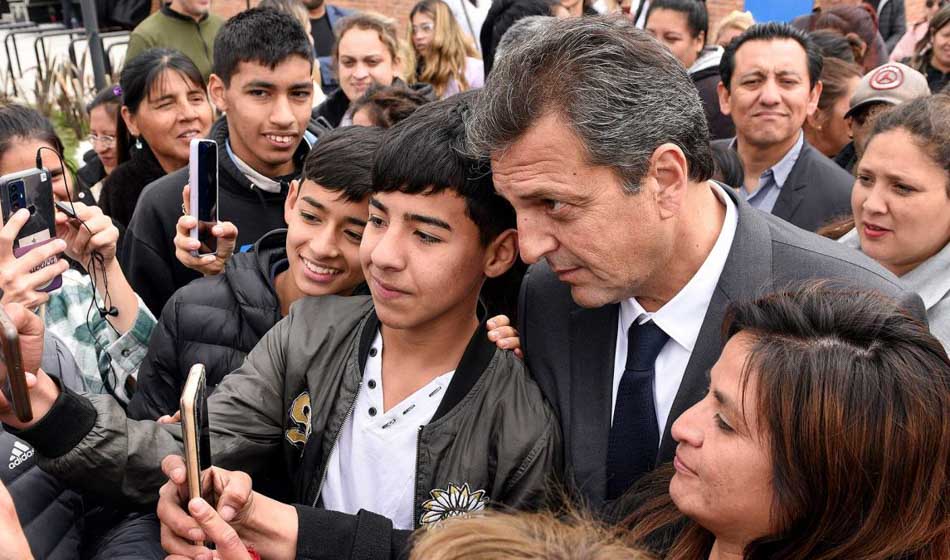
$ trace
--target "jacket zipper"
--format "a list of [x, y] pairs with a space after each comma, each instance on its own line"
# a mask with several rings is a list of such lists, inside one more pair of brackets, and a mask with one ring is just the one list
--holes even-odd
[[419, 528], [419, 521], [421, 518], [421, 512], [419, 504], [419, 491], [417, 482], [420, 460], [421, 436], [424, 426], [419, 426], [416, 439], [415, 462], [415, 470], [413, 482], [415, 488], [413, 510], [413, 528], [414, 530]]
[[329, 466], [329, 460], [333, 452], [337, 448], [344, 426], [351, 416], [353, 412], [357, 398], [355, 395], [352, 401], [340, 427], [334, 439], [334, 441], [329, 454], [324, 462], [324, 465], [322, 470], [321, 481], [316, 495], [313, 500], [312, 507], [316, 507], [325, 485]]

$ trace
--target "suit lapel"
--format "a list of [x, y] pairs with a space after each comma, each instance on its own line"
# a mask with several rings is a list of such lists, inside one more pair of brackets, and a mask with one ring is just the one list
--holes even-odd
[[738, 221], [736, 233], [729, 254], [703, 321], [697, 341], [689, 360], [682, 382], [672, 405], [658, 455], [658, 464], [672, 460], [676, 448], [670, 432], [672, 424], [683, 412], [702, 398], [708, 386], [707, 373], [718, 358], [723, 345], [721, 329], [726, 309], [731, 302], [754, 297], [772, 288], [772, 250], [771, 235], [765, 216], [753, 208], [732, 189], [724, 187], [725, 192], [733, 199], [738, 209]]
[[805, 197], [808, 176], [807, 169], [810, 160], [809, 153], [811, 147], [805, 141], [797, 159], [782, 188], [771, 213], [777, 217], [793, 223], [792, 219]]
[[574, 476], [581, 493], [595, 504], [603, 502], [606, 489], [606, 461], [610, 422], [615, 348], [619, 305], [615, 304], [596, 309], [579, 309], [573, 312], [571, 318], [571, 426], [570, 463], [575, 467]]

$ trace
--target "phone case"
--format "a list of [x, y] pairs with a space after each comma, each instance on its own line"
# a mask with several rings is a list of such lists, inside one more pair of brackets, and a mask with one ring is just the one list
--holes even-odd
[[[202, 226], [200, 221], [200, 217], [198, 211], [200, 201], [199, 196], [199, 167], [198, 163], [200, 158], [202, 146], [205, 145], [213, 148], [216, 154], [218, 147], [216, 141], [205, 139], [193, 139], [190, 143], [189, 174], [190, 195], [189, 202], [192, 216], [199, 220], [199, 226], [192, 229], [190, 235], [192, 239], [199, 240], [199, 233]], [[217, 191], [218, 180], [218, 169], [215, 162], [214, 184]], [[218, 222], [217, 204], [215, 208], [214, 222]], [[201, 250], [191, 252], [195, 256], [202, 256]], [[215, 199], [217, 199], [217, 192], [215, 192]], [[213, 251], [205, 254], [213, 254]]]

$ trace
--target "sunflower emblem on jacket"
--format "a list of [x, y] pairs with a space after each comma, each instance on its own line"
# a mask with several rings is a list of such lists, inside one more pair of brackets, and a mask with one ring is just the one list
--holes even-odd
[[449, 518], [469, 515], [476, 512], [484, 510], [488, 500], [485, 490], [472, 491], [468, 483], [461, 485], [449, 484], [447, 489], [434, 489], [430, 491], [431, 498], [422, 504], [423, 514], [420, 520], [420, 526], [426, 526], [441, 522]]

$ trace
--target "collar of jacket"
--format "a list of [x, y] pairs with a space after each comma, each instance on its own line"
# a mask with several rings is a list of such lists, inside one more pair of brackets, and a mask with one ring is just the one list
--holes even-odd
[[[240, 194], [248, 194], [254, 191], [264, 195], [271, 195], [272, 193], [262, 193], [246, 175], [239, 170], [227, 152], [226, 146], [229, 139], [229, 129], [226, 116], [222, 116], [212, 127], [209, 137], [217, 142], [218, 148], [219, 173], [224, 172], [230, 179], [219, 181], [219, 188], [227, 188], [231, 184], [243, 186], [246, 192]], [[303, 137], [293, 157], [295, 171], [289, 175], [273, 179], [281, 183], [281, 190], [279, 194], [282, 196], [286, 195], [291, 180], [298, 178], [303, 168], [303, 163], [310, 150], [310, 144]]]
[[[495, 354], [496, 348], [495, 344], [488, 339], [487, 332], [483, 328], [486, 313], [484, 307], [479, 302], [479, 324], [471, 338], [456, 369], [451, 382], [438, 408], [430, 421], [433, 422], [451, 411], [469, 392], [487, 368]], [[361, 370], [365, 367], [370, 347], [380, 326], [380, 322], [374, 310], [370, 314], [365, 323], [361, 332], [358, 353], [358, 357]]]
[[171, 9], [171, 2], [167, 3], [163, 2], [160, 9], [161, 13], [171, 18], [190, 22], [194, 22], [197, 26], [207, 21], [210, 13], [205, 13], [200, 20], [195, 20], [190, 16], [177, 12]]

